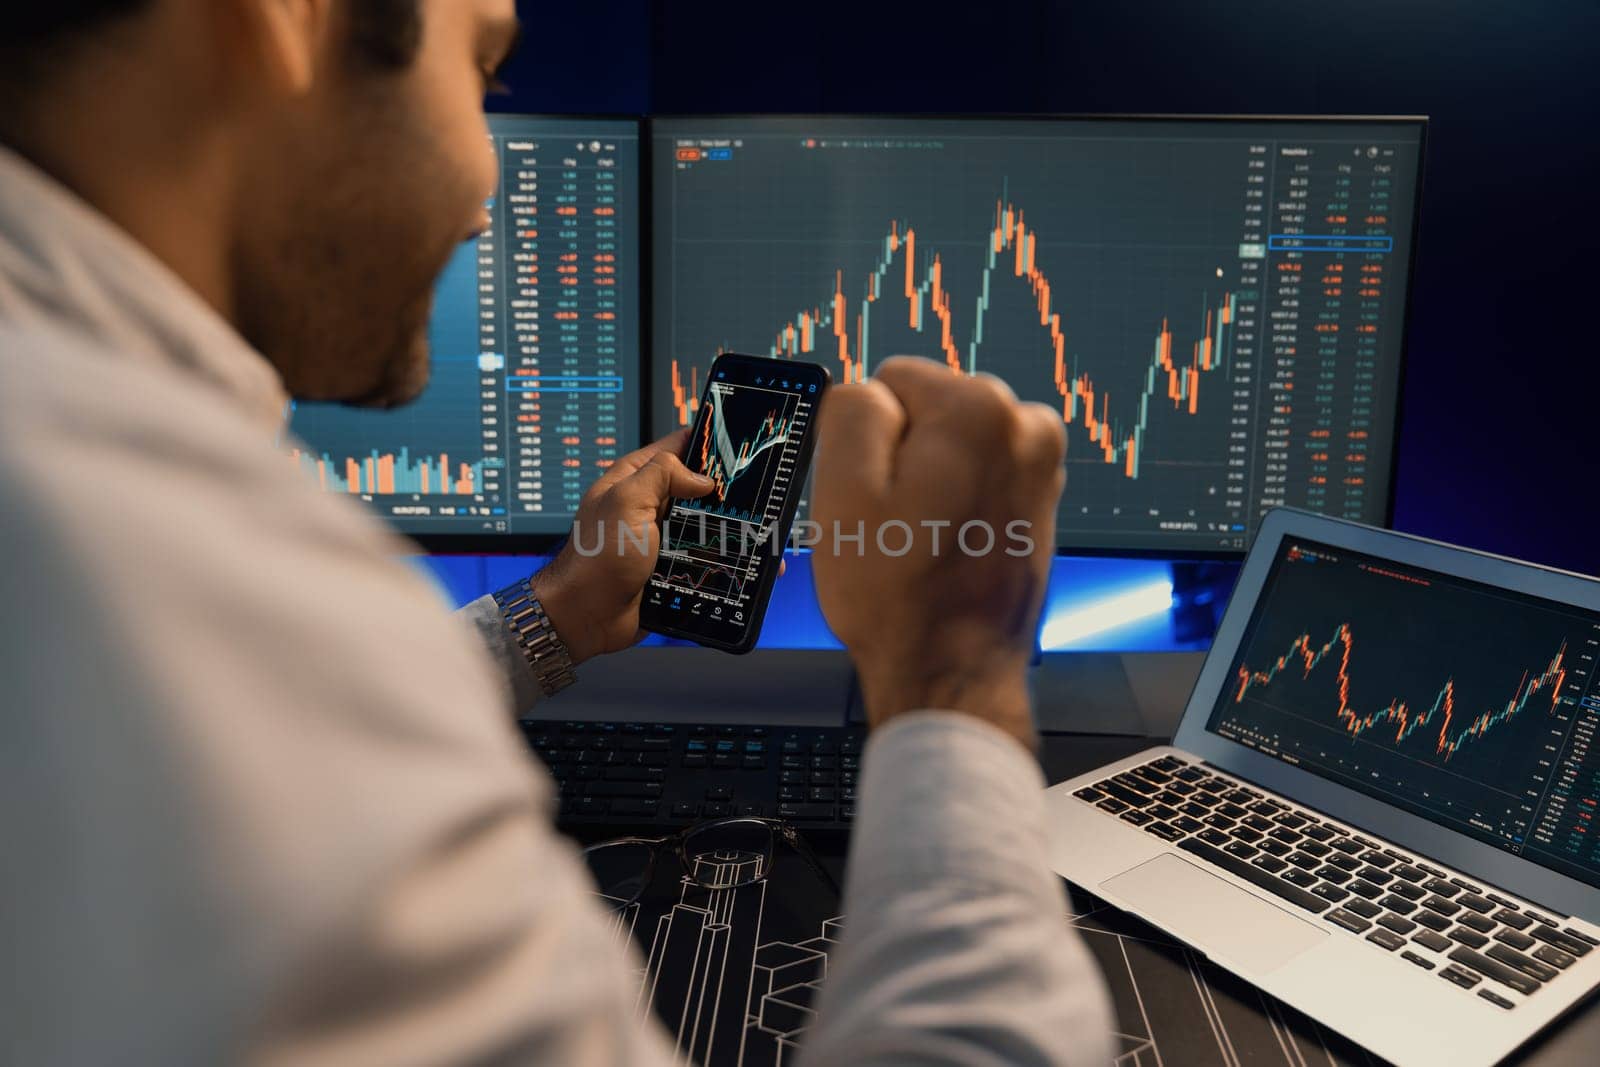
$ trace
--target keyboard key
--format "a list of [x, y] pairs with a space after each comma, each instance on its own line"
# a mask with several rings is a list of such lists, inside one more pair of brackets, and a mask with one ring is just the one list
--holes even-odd
[[1427, 878], [1426, 873], [1419, 868], [1406, 864], [1402, 864], [1391, 871], [1398, 877], [1412, 883], [1420, 883]]
[[659, 801], [642, 799], [620, 799], [612, 801], [611, 816], [636, 816], [653, 817], [657, 812], [659, 805]]
[[663, 782], [665, 778], [665, 771], [660, 769], [632, 766], [607, 766], [601, 769], [600, 777], [606, 780], [623, 781]]
[[1129, 810], [1121, 813], [1120, 818], [1125, 821], [1129, 822], [1136, 826], [1142, 826], [1153, 821], [1153, 816], [1143, 811], [1137, 810]]
[[1482, 888], [1474, 884], [1459, 877], [1451, 877], [1449, 880], [1454, 884], [1466, 891], [1473, 894], [1480, 894], [1483, 892]]
[[1245, 842], [1236, 840], [1223, 847], [1223, 850], [1229, 854], [1245, 860], [1250, 859], [1258, 854], [1258, 850]]
[[1409, 915], [1416, 909], [1417, 905], [1410, 901], [1391, 893], [1377, 902], [1384, 907], [1401, 915]]
[[1385, 913], [1377, 920], [1380, 925], [1402, 935], [1408, 935], [1418, 929], [1417, 924], [1396, 914], [1390, 913]]
[[1358, 876], [1378, 886], [1384, 886], [1394, 880], [1393, 876], [1386, 871], [1370, 865], [1362, 866], [1357, 872]]
[[1391, 951], [1401, 948], [1406, 944], [1405, 939], [1384, 928], [1380, 927], [1373, 930], [1365, 939]]
[[1249, 883], [1266, 890], [1304, 910], [1319, 913], [1327, 908], [1327, 903], [1304, 890], [1277, 878], [1243, 860], [1234, 857], [1195, 838], [1188, 838], [1178, 844], [1178, 848], [1189, 852], [1229, 872]]
[[829, 787], [814, 787], [809, 790], [808, 800], [812, 802], [825, 803], [834, 803], [837, 799], [837, 789]]
[[1344, 903], [1344, 908], [1367, 919], [1377, 919], [1382, 913], [1382, 909], [1369, 901], [1358, 897], [1353, 897]]
[[1289, 828], [1281, 826], [1269, 832], [1271, 837], [1287, 844], [1295, 844], [1301, 840], [1301, 835], [1297, 832]]
[[1294, 852], [1286, 857], [1287, 861], [1292, 864], [1303, 869], [1310, 870], [1314, 870], [1320, 865], [1317, 859], [1303, 852]]
[[574, 798], [562, 806], [562, 816], [600, 816], [607, 815], [610, 810], [611, 801], [605, 798], [589, 797]]
[[1297, 830], [1308, 824], [1308, 820], [1301, 816], [1292, 812], [1286, 812], [1275, 819], [1280, 825], [1292, 830]]
[[1254, 802], [1247, 806], [1251, 812], [1270, 818], [1284, 809], [1273, 801], [1264, 799]]
[[1369, 851], [1360, 858], [1368, 865], [1385, 871], [1397, 861], [1393, 858], [1379, 851]]
[[1144, 809], [1155, 818], [1161, 820], [1170, 820], [1177, 816], [1177, 811], [1167, 805], [1158, 802]]
[[[1120, 785], [1125, 788], [1144, 795], [1151, 795], [1159, 791], [1158, 786], [1128, 773], [1115, 775], [1111, 782]], [[1109, 784], [1105, 788], [1109, 788]]]
[[1551, 946], [1545, 945], [1539, 945], [1533, 952], [1533, 957], [1558, 969], [1565, 969], [1575, 962], [1575, 957]]
[[1436, 878], [1430, 880], [1424, 884], [1423, 888], [1434, 895], [1445, 898], [1451, 898], [1460, 892], [1460, 888], [1445, 880]]
[[1194, 783], [1205, 779], [1209, 777], [1206, 772], [1199, 768], [1194, 766], [1187, 766], [1182, 770], [1175, 773], [1175, 777], [1180, 780], [1190, 783]]
[[1401, 952], [1401, 957], [1425, 970], [1434, 970], [1435, 964], [1431, 961], [1409, 950]]
[[1442, 935], [1436, 932], [1424, 929], [1416, 932], [1412, 937], [1413, 941], [1433, 951], [1440, 952], [1448, 950], [1452, 943]]
[[1256, 844], [1262, 851], [1277, 857], [1282, 857], [1291, 851], [1291, 846], [1271, 838], [1264, 838]]
[[1441, 933], [1451, 927], [1450, 920], [1430, 910], [1420, 910], [1412, 914], [1411, 918], [1422, 926]]
[[1245, 826], [1262, 833], [1270, 831], [1273, 827], [1271, 820], [1258, 814], [1248, 814], [1241, 820]]
[[1319, 878], [1337, 884], [1342, 884], [1350, 880], [1351, 876], [1344, 871], [1332, 866], [1324, 866], [1314, 872]]
[[1552, 927], [1537, 923], [1527, 931], [1535, 938], [1576, 957], [1586, 956], [1591, 950], [1591, 946], [1585, 941]]
[[1422, 906], [1446, 917], [1452, 916], [1461, 910], [1460, 905], [1435, 894], [1422, 901]]
[[764, 805], [751, 803], [738, 806], [737, 813], [741, 816], [758, 817], [766, 815]]
[[1540, 982], [1548, 982], [1559, 976], [1559, 969], [1525, 955], [1503, 944], [1494, 944], [1485, 951], [1487, 956], [1516, 970]]
[[825, 821], [834, 819], [836, 808], [830, 804], [808, 803], [806, 804], [779, 804], [777, 810], [777, 818], [795, 821]]
[[1404, 881], [1393, 883], [1390, 887], [1390, 893], [1411, 901], [1419, 901], [1427, 895], [1425, 891], [1416, 885]]
[[698, 816], [700, 808], [699, 804], [690, 802], [680, 802], [673, 805], [671, 812], [673, 819], [693, 819]]
[[1223, 816], [1236, 821], [1247, 816], [1248, 812], [1242, 807], [1235, 803], [1225, 803], [1220, 805], [1216, 808], [1216, 812]]
[[1503, 997], [1489, 989], [1483, 989], [1478, 991], [1478, 997], [1487, 1001], [1503, 1009], [1509, 1010], [1515, 1008], [1515, 1002]]
[[1363, 851], [1363, 847], [1350, 837], [1341, 837], [1326, 842], [1333, 848], [1353, 857]]
[[1173, 791], [1169, 787], [1161, 792], [1155, 795], [1154, 799], [1159, 803], [1171, 807], [1177, 807], [1187, 802], [1185, 797]]
[[1202, 804], [1191, 801], [1179, 807], [1179, 811], [1188, 816], [1197, 819], [1204, 819], [1209, 813], [1209, 809]]
[[1221, 815], [1217, 813], [1211, 813], [1201, 821], [1212, 827], [1221, 830], [1227, 830], [1232, 828], [1235, 824], [1234, 820]]
[[1518, 912], [1503, 908], [1491, 916], [1497, 921], [1516, 930], [1525, 930], [1532, 924], [1533, 920]]
[[1277, 873], [1283, 870], [1287, 865], [1285, 861], [1269, 854], [1259, 855], [1252, 861], [1253, 865], [1261, 868], [1271, 873]]
[[625, 798], [646, 798], [659, 799], [662, 792], [662, 783], [595, 782], [587, 786], [586, 795], [600, 797]]
[[1368, 921], [1342, 908], [1334, 908], [1323, 917], [1328, 921], [1353, 933], [1360, 934], [1371, 928], [1372, 924]]
[[1312, 889], [1312, 893], [1324, 899], [1334, 903], [1338, 903], [1348, 898], [1350, 894], [1346, 891], [1336, 886], [1323, 882]]
[[1175, 780], [1168, 784], [1167, 788], [1169, 792], [1176, 794], [1182, 798], [1186, 798], [1192, 795], [1196, 792], [1196, 787], [1185, 782]]
[[1502, 928], [1493, 935], [1495, 940], [1506, 944], [1516, 949], [1526, 951], [1539, 943], [1531, 936], [1513, 929]]
[[1184, 836], [1183, 832], [1166, 822], [1155, 822], [1145, 827], [1146, 831], [1162, 839], [1170, 842], [1179, 840]]
[[1485, 935], [1458, 925], [1447, 934], [1449, 939], [1472, 948], [1481, 948], [1488, 943], [1488, 939]]
[[1452, 964], [1439, 972], [1441, 977], [1465, 989], [1471, 989], [1482, 981], [1478, 975], [1467, 969]]
[[1542, 923], [1547, 926], [1553, 927], [1557, 925], [1554, 920], [1543, 915], [1531, 909], [1526, 909], [1524, 913], [1537, 922]]
[[1238, 805], [1246, 805], [1254, 801], [1259, 795], [1243, 788], [1237, 788], [1225, 794], [1224, 799]]
[[1203, 824], [1197, 820], [1189, 817], [1181, 815], [1172, 821], [1172, 825], [1185, 833], [1193, 833], [1203, 828]]
[[1327, 841], [1335, 835], [1335, 831], [1329, 827], [1319, 825], [1305, 827], [1303, 833], [1308, 837], [1320, 843]]
[[1494, 920], [1473, 912], [1465, 912], [1456, 919], [1461, 924], [1480, 933], [1487, 934], [1496, 929], [1497, 925]]
[[1469, 891], [1458, 898], [1458, 903], [1482, 915], [1487, 914], [1495, 910], [1495, 904], [1486, 898], [1473, 892]]
[[1298, 868], [1291, 867], [1282, 872], [1282, 877], [1287, 881], [1299, 887], [1309, 888], [1319, 883], [1316, 877], [1309, 872]]
[[1453, 962], [1477, 972], [1499, 983], [1526, 995], [1531, 995], [1543, 987], [1540, 982], [1504, 964], [1489, 958], [1463, 944], [1451, 952], [1448, 958]]
[[1168, 773], [1172, 773], [1184, 767], [1189, 766], [1186, 762], [1174, 756], [1168, 755], [1152, 762], [1151, 766]]
[[802, 786], [794, 786], [780, 786], [778, 793], [778, 801], [785, 802], [802, 803], [807, 801], [809, 790]]
[[1600, 941], [1589, 935], [1573, 928], [1564, 928], [1562, 932], [1568, 936], [1582, 941], [1588, 944], [1592, 947], [1596, 946], [1600, 946]]
[[1503, 908], [1513, 911], [1519, 911], [1522, 906], [1517, 903], [1504, 898], [1494, 893], [1490, 892], [1485, 894], [1490, 899]]
[[1262, 840], [1262, 834], [1258, 831], [1247, 826], [1240, 825], [1235, 827], [1230, 832], [1231, 836], [1247, 843], [1255, 843]]
[[1332, 851], [1329, 846], [1313, 840], [1306, 839], [1300, 841], [1298, 845], [1300, 850], [1318, 858], [1327, 857]]
[[1342, 854], [1328, 856], [1327, 863], [1345, 872], [1354, 872], [1362, 866], [1360, 861], [1349, 855]]
[[1172, 780], [1171, 776], [1149, 765], [1133, 769], [1132, 773], [1150, 782], [1163, 786], [1168, 782]]
[[711, 802], [704, 806], [704, 816], [707, 818], [717, 818], [727, 816], [731, 814], [731, 806], [725, 802]]
[[1113, 798], [1109, 798], [1098, 802], [1097, 807], [1113, 814], [1117, 814], [1128, 810], [1128, 805], [1124, 802]]
[[1203, 841], [1214, 846], [1222, 847], [1229, 843], [1230, 839], [1227, 835], [1217, 830], [1207, 828], [1198, 834], [1198, 838]]

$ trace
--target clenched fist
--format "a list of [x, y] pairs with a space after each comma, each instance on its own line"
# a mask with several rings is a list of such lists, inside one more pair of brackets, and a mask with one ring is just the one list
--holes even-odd
[[1020, 403], [1006, 384], [991, 376], [962, 377], [929, 360], [898, 356], [882, 364], [871, 381], [832, 389], [820, 410], [812, 519], [819, 527], [813, 566], [821, 608], [855, 663], [873, 726], [907, 711], [923, 708], [961, 710], [992, 722], [1030, 746], [1035, 742], [1025, 675], [1033, 644], [1054, 541], [1054, 516], [1064, 482], [1065, 429], [1058, 413], [1042, 405]]

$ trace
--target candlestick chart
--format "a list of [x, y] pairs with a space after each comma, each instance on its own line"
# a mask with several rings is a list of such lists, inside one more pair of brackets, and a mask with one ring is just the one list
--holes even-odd
[[[1023, 399], [1049, 405], [1068, 427], [1068, 487], [1056, 520], [1060, 545], [1131, 548], [1242, 548], [1256, 515], [1277, 503], [1295, 503], [1356, 518], [1382, 519], [1374, 467], [1388, 467], [1390, 437], [1370, 397], [1397, 377], [1398, 359], [1373, 347], [1392, 337], [1405, 277], [1381, 276], [1357, 301], [1340, 279], [1393, 254], [1391, 237], [1356, 251], [1276, 250], [1271, 231], [1310, 225], [1273, 217], [1275, 195], [1328, 199], [1316, 207], [1349, 224], [1339, 177], [1279, 175], [1273, 137], [1152, 134], [1150, 129], [930, 121], [682, 120], [656, 123], [653, 191], [653, 426], [657, 433], [693, 424], [707, 365], [724, 350], [825, 362], [842, 384], [863, 381], [892, 354], [920, 355], [960, 373], [998, 375]], [[1311, 339], [1345, 362], [1318, 371], [1315, 414], [1297, 406], [1293, 391], [1311, 388], [1307, 368], [1265, 366], [1270, 355], [1294, 356]], [[1317, 290], [1288, 294], [1274, 271], [1280, 258], [1297, 286], [1324, 264], [1335, 269], [1311, 275]], [[1361, 232], [1394, 229], [1395, 216], [1363, 209]], [[1267, 344], [1275, 320], [1282, 344]], [[1294, 468], [1310, 463], [1302, 485]]]
[[1494, 844], [1518, 850], [1531, 846], [1554, 793], [1578, 780], [1562, 773], [1553, 754], [1571, 750], [1578, 720], [1596, 712], [1585, 704], [1600, 651], [1600, 621], [1592, 613], [1324, 547], [1290, 546], [1276, 564], [1208, 726], [1215, 732]]

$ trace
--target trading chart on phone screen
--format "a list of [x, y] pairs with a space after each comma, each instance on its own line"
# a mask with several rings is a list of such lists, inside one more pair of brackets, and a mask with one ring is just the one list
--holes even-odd
[[720, 350], [825, 362], [839, 382], [860, 381], [893, 353], [919, 354], [961, 373], [989, 372], [1060, 413], [1068, 428], [1068, 488], [1058, 518], [1058, 542], [1065, 547], [1227, 552], [1242, 550], [1261, 513], [1281, 503], [1368, 522], [1386, 519], [1414, 203], [1420, 157], [1420, 127], [1404, 124], [1030, 121], [769, 117], [657, 120], [652, 124], [653, 430], [689, 425], [707, 367]]
[[1595, 824], [1600, 797], [1600, 696], [1595, 671], [1600, 649], [1600, 614], [1318, 544], [1285, 540], [1208, 729], [1593, 885], [1600, 885], [1600, 830]]
[[689, 445], [688, 466], [712, 478], [713, 490], [703, 499], [674, 501], [669, 510], [660, 556], [647, 596], [667, 611], [694, 618], [700, 627], [722, 623], [731, 631], [743, 629], [762, 570], [762, 559], [781, 551], [788, 532], [780, 527], [784, 505], [796, 477], [800, 455], [821, 387], [813, 377], [778, 377], [756, 372], [724, 374], [711, 383], [698, 410]]

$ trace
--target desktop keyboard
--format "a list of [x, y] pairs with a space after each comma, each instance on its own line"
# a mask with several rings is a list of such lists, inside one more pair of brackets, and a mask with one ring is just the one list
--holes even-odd
[[574, 828], [602, 823], [678, 827], [705, 819], [741, 815], [781, 818], [809, 830], [847, 829], [854, 817], [859, 760], [866, 733], [865, 727], [809, 728], [774, 726], [593, 722], [524, 720], [519, 724], [531, 747], [547, 765], [560, 788], [559, 824]]
[[1346, 932], [1468, 991], [1504, 1010], [1520, 1003], [1505, 992], [1530, 997], [1600, 943], [1588, 934], [1566, 927], [1533, 907], [1320, 817], [1311, 811], [1173, 756], [1164, 756], [1074, 791], [1074, 797], [1165, 841], [1193, 857], [1229, 873]]

